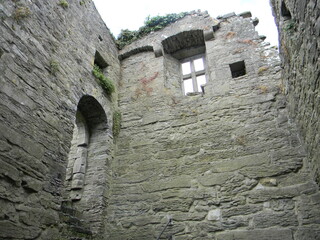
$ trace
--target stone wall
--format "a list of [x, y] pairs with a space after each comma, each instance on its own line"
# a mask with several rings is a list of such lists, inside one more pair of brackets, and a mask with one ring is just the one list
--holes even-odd
[[[72, 236], [64, 226], [64, 221], [72, 226], [75, 232], [95, 233], [103, 229], [102, 215], [106, 204], [109, 172], [108, 163], [112, 157], [113, 143], [111, 130], [112, 122], [112, 114], [116, 106], [117, 95], [108, 98], [91, 73], [96, 51], [102, 56], [108, 65], [105, 73], [117, 84], [120, 74], [120, 69], [116, 47], [108, 30], [98, 14], [92, 2], [87, 0], [82, 1], [70, 0], [66, 6], [61, 1], [41, 0], [22, 1], [0, 1], [1, 26], [0, 31], [0, 140], [0, 239], [61, 239], [60, 233], [64, 231], [66, 235]], [[106, 136], [101, 144], [101, 139], [95, 137], [93, 131], [91, 146], [96, 150], [95, 146], [103, 144], [103, 153], [88, 149], [87, 178], [83, 195], [85, 207], [78, 209], [71, 206], [77, 202], [69, 200], [63, 186], [65, 180], [68, 156], [75, 122], [78, 103], [85, 95], [91, 96], [102, 109], [108, 122], [102, 128]], [[85, 110], [87, 120], [90, 121], [90, 112]], [[92, 167], [92, 159], [101, 163]], [[61, 213], [62, 195], [65, 199]], [[86, 210], [90, 202], [90, 212]], [[87, 108], [94, 106], [89, 102]]]
[[319, 1], [300, 1], [290, 0], [286, 1], [274, 0], [272, 2], [274, 13], [280, 34], [280, 51], [283, 62], [283, 79], [286, 84], [286, 88], [290, 113], [297, 123], [302, 137], [303, 137], [308, 153], [308, 158], [310, 161], [310, 166], [318, 185], [320, 181], [320, 162], [319, 160], [320, 150], [319, 146], [320, 142], [319, 132], [320, 104], [319, 92], [320, 86], [319, 81], [320, 64], [319, 60], [320, 32], [320, 5]]
[[[118, 52], [111, 35], [90, 0], [51, 1], [47, 0], [0, 1], [0, 100], [0, 239], [157, 239], [164, 229], [161, 239], [227, 239], [250, 240], [263, 239], [308, 240], [319, 239], [320, 207], [319, 187], [314, 180], [318, 173], [318, 107], [318, 24], [319, 8], [315, 1], [285, 1], [285, 6], [279, 1], [272, 2], [281, 33], [282, 66], [276, 50], [263, 41], [253, 27], [258, 23], [248, 12], [238, 15], [232, 13], [213, 20], [206, 12], [194, 12], [163, 30], [149, 34]], [[207, 83], [201, 92], [184, 95], [181, 76], [181, 59], [200, 53], [205, 55]], [[104, 72], [116, 85], [118, 90], [109, 97], [91, 73], [94, 62], [104, 68]], [[112, 133], [113, 113], [119, 109], [123, 115], [120, 135], [115, 139]]]
[[[320, 141], [319, 133], [320, 101], [319, 93], [320, 71], [319, 53], [320, 39], [320, 5], [319, 1], [272, 0], [271, 2], [273, 9], [280, 35], [280, 54], [282, 58], [282, 79], [285, 84], [289, 113], [298, 126], [301, 138], [307, 151], [307, 160], [306, 165], [310, 170], [314, 179], [319, 187], [320, 177], [320, 160], [319, 162], [320, 151], [319, 147]], [[320, 239], [319, 227], [313, 225], [313, 213], [309, 217], [305, 215], [300, 228], [297, 239]], [[306, 198], [303, 196], [300, 200], [304, 207], [313, 206], [316, 202], [319, 206], [319, 198]]]
[[[262, 41], [254, 29], [255, 22], [248, 13], [241, 16], [230, 14], [217, 20], [211, 18], [205, 13], [196, 12], [158, 32], [154, 33], [128, 46], [120, 52], [122, 76], [119, 94], [119, 106], [123, 116], [122, 128], [116, 146], [116, 156], [112, 165], [114, 175], [107, 217], [107, 239], [156, 239], [169, 221], [173, 219], [173, 225], [169, 224], [163, 234], [161, 239], [278, 239], [316, 239], [319, 234], [319, 198], [318, 187], [313, 181], [305, 165], [307, 157], [295, 125], [289, 118], [277, 51]], [[191, 43], [182, 41], [179, 37], [181, 33], [200, 43], [198, 30], [203, 32], [206, 57], [208, 82], [204, 88], [204, 94], [183, 95], [180, 73], [180, 63], [169, 51]], [[232, 78], [229, 64], [245, 61], [246, 74], [237, 78]], [[175, 37], [179, 43], [168, 48], [167, 44]], [[306, 236], [306, 228], [310, 230]]]

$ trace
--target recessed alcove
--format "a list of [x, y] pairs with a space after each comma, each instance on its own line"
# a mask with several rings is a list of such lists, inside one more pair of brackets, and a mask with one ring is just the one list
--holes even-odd
[[282, 1], [281, 6], [281, 15], [284, 19], [285, 20], [290, 20], [292, 18], [291, 13], [287, 7], [285, 1]]
[[103, 70], [104, 69], [108, 67], [108, 64], [98, 51], [96, 51], [95, 54], [94, 60], [94, 64], [98, 66], [99, 68]]
[[98, 101], [93, 96], [85, 95], [80, 100], [77, 107], [76, 119], [71, 146], [68, 158], [67, 173], [65, 183], [65, 194], [64, 199], [68, 202], [72, 202], [73, 209], [77, 212], [81, 212], [87, 223], [94, 232], [98, 232], [99, 225], [102, 221], [102, 210], [105, 203], [105, 198], [109, 184], [110, 179], [107, 179], [108, 166], [110, 155], [110, 147], [107, 146], [111, 141], [111, 136], [106, 115], [104, 110]]

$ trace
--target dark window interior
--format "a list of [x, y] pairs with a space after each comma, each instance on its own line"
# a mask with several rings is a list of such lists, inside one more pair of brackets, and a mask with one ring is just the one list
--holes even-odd
[[108, 68], [108, 66], [107, 62], [106, 62], [98, 51], [96, 51], [95, 55], [94, 64], [98, 66], [101, 69], [105, 69], [107, 66]]
[[232, 78], [236, 78], [242, 76], [246, 74], [246, 70], [244, 61], [238, 61], [240, 62], [236, 62], [229, 65], [230, 67], [230, 69], [232, 74]]
[[282, 17], [283, 17], [287, 20], [291, 19], [291, 17], [292, 19], [291, 14], [286, 5], [284, 1], [282, 1], [281, 8], [281, 13]]

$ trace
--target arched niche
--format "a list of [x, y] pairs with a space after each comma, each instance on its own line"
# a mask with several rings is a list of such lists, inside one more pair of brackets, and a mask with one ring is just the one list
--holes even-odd
[[109, 163], [111, 159], [110, 146], [112, 142], [110, 129], [108, 123], [106, 113], [98, 101], [93, 96], [85, 95], [80, 100], [77, 107], [76, 118], [71, 146], [68, 158], [67, 173], [65, 183], [65, 194], [64, 199], [71, 204], [74, 210], [81, 213], [81, 216], [90, 228], [92, 233], [98, 233], [103, 227], [103, 213], [106, 207], [107, 203], [106, 199], [108, 194], [109, 180], [108, 176], [109, 168]]

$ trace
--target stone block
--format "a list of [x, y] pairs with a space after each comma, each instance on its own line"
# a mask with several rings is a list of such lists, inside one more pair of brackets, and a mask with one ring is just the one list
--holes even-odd
[[231, 173], [205, 173], [204, 175], [199, 177], [198, 179], [199, 183], [206, 187], [211, 186], [218, 185], [222, 185], [226, 184], [227, 180], [231, 178], [235, 174]]
[[299, 218], [299, 222], [304, 225], [313, 224], [320, 224], [320, 193], [315, 193], [317, 194], [309, 195], [303, 195], [298, 198], [297, 205], [297, 210]]
[[23, 136], [17, 132], [0, 123], [0, 136], [7, 139], [10, 142], [15, 145], [19, 146], [29, 153], [31, 155], [37, 158], [37, 159], [41, 159], [43, 157], [44, 151], [43, 147], [35, 141], [28, 138], [29, 137]]
[[1, 179], [0, 192], [0, 196], [1, 198], [9, 201], [14, 203], [18, 203], [22, 201], [23, 201], [22, 193], [21, 188], [20, 188], [17, 186], [12, 184], [12, 181], [9, 180], [4, 178], [5, 179]]
[[163, 52], [162, 47], [161, 45], [157, 45], [153, 46], [153, 47], [155, 55], [155, 57], [159, 57], [163, 56]]
[[29, 191], [38, 192], [42, 189], [43, 183], [40, 181], [36, 179], [32, 178], [28, 176], [24, 176], [22, 179], [22, 187], [29, 190]]
[[241, 170], [247, 167], [251, 168], [253, 166], [257, 166], [269, 163], [269, 157], [267, 153], [259, 153], [261, 154], [257, 154], [239, 157], [233, 159], [222, 161], [217, 162], [213, 165], [212, 170], [214, 172], [232, 172], [241, 169]]
[[205, 41], [209, 41], [213, 39], [214, 37], [214, 33], [213, 29], [208, 30], [204, 31], [203, 35], [204, 33], [204, 39]]
[[194, 212], [190, 213], [178, 212], [174, 214], [173, 215], [173, 220], [176, 221], [180, 221], [178, 222], [185, 221], [200, 221], [204, 220], [207, 214], [206, 212]]
[[82, 173], [76, 173], [73, 175], [71, 187], [73, 189], [81, 189], [83, 187], [84, 183], [84, 174]]
[[74, 190], [70, 192], [70, 199], [73, 200], [80, 200], [82, 197], [82, 193], [79, 191]]
[[216, 234], [216, 239], [219, 240], [258, 240], [256, 239], [263, 240], [293, 240], [292, 231], [289, 229], [281, 229], [277, 228], [275, 229], [255, 230], [241, 230], [226, 232]]
[[246, 12], [241, 13], [238, 15], [244, 18], [248, 18], [252, 17], [252, 15], [250, 11], [246, 11]]
[[207, 219], [210, 221], [216, 221], [221, 220], [221, 209], [215, 209], [211, 210], [208, 212]]
[[42, 232], [40, 238], [41, 239], [58, 239], [62, 237], [60, 237], [61, 233], [60, 234], [59, 229], [54, 226], [52, 226], [48, 228], [43, 231]]
[[15, 223], [8, 221], [1, 221], [0, 219], [0, 230], [1, 228], [0, 234], [0, 238], [5, 239], [34, 239], [39, 236], [41, 232], [40, 228], [30, 226], [26, 227], [20, 224]]
[[281, 211], [275, 212], [270, 210], [266, 210], [254, 215], [253, 220], [252, 220], [255, 227], [260, 228], [264, 228], [282, 226], [280, 227], [298, 226], [298, 221], [297, 216], [293, 210], [287, 211]]
[[1, 92], [5, 93], [8, 96], [12, 98], [20, 104], [26, 106], [31, 110], [34, 110], [36, 106], [36, 104], [34, 100], [32, 99], [22, 91], [12, 85], [11, 85], [8, 83], [2, 83], [2, 85]]
[[299, 227], [298, 229], [294, 235], [295, 239], [302, 240], [320, 240], [320, 229], [318, 225], [313, 225], [315, 226], [307, 226]]
[[85, 158], [79, 157], [81, 158], [77, 158], [74, 163], [73, 168], [73, 174], [75, 174], [80, 173], [85, 174], [85, 170], [86, 166], [85, 167], [86, 159], [87, 158]]
[[260, 20], [256, 17], [253, 19], [253, 25], [256, 26], [258, 25]]
[[217, 19], [228, 19], [228, 18], [236, 16], [237, 15], [233, 12], [220, 16], [218, 16]]
[[266, 188], [251, 191], [248, 195], [248, 201], [252, 203], [264, 202], [273, 199], [292, 198], [304, 193], [314, 193], [318, 187], [314, 184], [316, 183], [308, 182], [307, 183], [284, 187], [264, 187]]
[[277, 179], [273, 178], [264, 178], [260, 180], [260, 183], [265, 186], [277, 186]]
[[192, 176], [182, 175], [180, 176], [171, 178], [157, 181], [157, 184], [149, 183], [151, 184], [143, 184], [143, 190], [146, 192], [154, 192], [161, 191], [169, 189], [180, 188], [190, 188], [191, 186], [191, 182]]
[[189, 211], [192, 201], [193, 203], [192, 199], [180, 199], [174, 198], [172, 199], [168, 199], [160, 201], [157, 202], [153, 204], [152, 208], [154, 212], [166, 212], [170, 211], [187, 212]]
[[18, 170], [16, 168], [9, 164], [5, 162], [0, 159], [0, 163], [1, 167], [0, 170], [0, 174], [5, 176], [11, 179], [12, 180], [19, 186], [21, 182], [20, 174]]
[[261, 204], [256, 204], [258, 205], [249, 204], [251, 205], [247, 205], [234, 207], [222, 209], [221, 208], [222, 212], [222, 216], [223, 218], [235, 216], [242, 215], [247, 215], [252, 214], [257, 212], [262, 211], [263, 207], [263, 205]]

